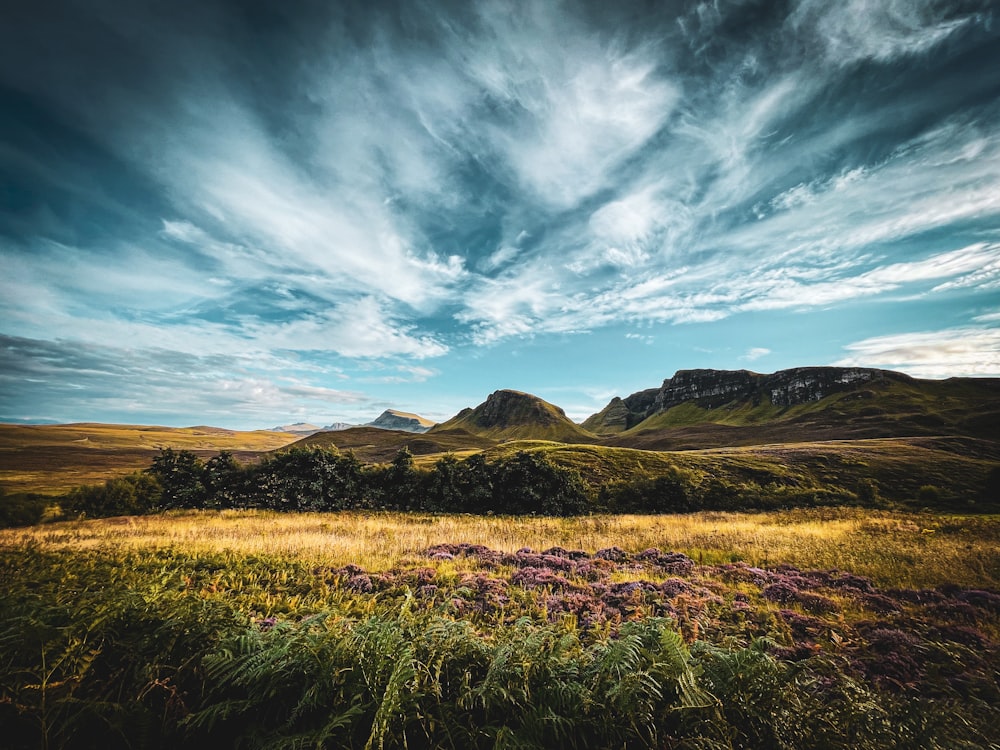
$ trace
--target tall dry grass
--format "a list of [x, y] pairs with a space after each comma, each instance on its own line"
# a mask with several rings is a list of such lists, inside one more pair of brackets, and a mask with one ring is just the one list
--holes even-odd
[[68, 550], [101, 547], [132, 549], [178, 548], [189, 554], [231, 552], [243, 555], [290, 556], [331, 565], [357, 564], [368, 570], [378, 571], [416, 562], [426, 548], [437, 543], [468, 542], [510, 552], [526, 546], [538, 551], [555, 545], [591, 551], [615, 545], [636, 552], [652, 547], [685, 553], [700, 563], [744, 562], [765, 567], [786, 563], [802, 568], [842, 569], [870, 577], [880, 586], [925, 587], [943, 584], [1000, 588], [1000, 517], [951, 517], [844, 509], [818, 509], [760, 513], [707, 513], [655, 516], [595, 516], [576, 518], [526, 518], [355, 512], [294, 514], [256, 511], [194, 512], [70, 522], [0, 531], [0, 546], [36, 542], [48, 548]]

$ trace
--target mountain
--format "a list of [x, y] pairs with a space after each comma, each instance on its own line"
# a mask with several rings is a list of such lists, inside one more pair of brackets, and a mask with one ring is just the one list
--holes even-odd
[[498, 390], [490, 395], [483, 403], [474, 408], [466, 408], [449, 420], [430, 429], [428, 435], [451, 430], [464, 430], [471, 434], [501, 440], [524, 439], [547, 440], [577, 443], [592, 443], [598, 441], [595, 436], [570, 420], [562, 409], [533, 395], [513, 390]]
[[322, 431], [339, 431], [348, 429], [359, 426], [355, 424], [351, 423], [340, 422], [336, 422], [324, 427], [323, 426]]
[[591, 416], [580, 425], [585, 429], [600, 435], [612, 434], [624, 431], [634, 426], [642, 419], [638, 415], [645, 415], [651, 407], [660, 389], [652, 388], [631, 395], [625, 398], [616, 397], [600, 412]]
[[387, 409], [377, 418], [365, 426], [391, 430], [397, 430], [416, 433], [425, 433], [436, 423], [414, 414], [391, 409]]
[[281, 432], [297, 434], [311, 434], [319, 431], [323, 429], [313, 424], [302, 422], [269, 428], [269, 431], [276, 432]]
[[360, 427], [372, 427], [381, 429], [402, 431], [414, 433], [423, 433], [432, 427], [435, 423], [418, 415], [391, 409], [387, 409], [373, 421], [363, 424], [336, 422], [324, 427], [320, 427], [307, 423], [298, 423], [272, 428], [272, 431], [287, 432], [306, 436], [321, 432], [342, 431]]
[[603, 410], [585, 420], [582, 427], [605, 438], [605, 444], [659, 450], [685, 449], [802, 441], [933, 435], [963, 435], [994, 440], [1000, 439], [1000, 379], [956, 378], [941, 381], [916, 379], [898, 372], [868, 368], [804, 367], [763, 374], [742, 370], [680, 370], [656, 389], [648, 389], [610, 402]]

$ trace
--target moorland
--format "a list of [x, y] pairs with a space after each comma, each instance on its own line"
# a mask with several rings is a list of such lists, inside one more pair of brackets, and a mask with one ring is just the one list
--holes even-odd
[[1000, 457], [998, 382], [986, 380], [921, 381], [877, 369], [802, 368], [775, 374], [683, 370], [657, 387], [618, 399], [578, 426], [557, 407], [527, 394], [504, 390], [421, 434], [367, 427], [297, 435], [92, 426], [41, 427], [0, 440], [0, 503], [12, 528], [0, 532], [0, 726], [10, 747], [309, 747], [992, 748], [1000, 743]]

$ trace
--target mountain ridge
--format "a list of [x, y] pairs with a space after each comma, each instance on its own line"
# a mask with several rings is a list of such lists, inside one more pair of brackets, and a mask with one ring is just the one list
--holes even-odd
[[660, 450], [773, 442], [943, 434], [963, 434], [990, 439], [1000, 438], [1000, 378], [918, 379], [896, 371], [872, 368], [798, 367], [765, 374], [744, 370], [679, 370], [659, 387], [612, 399], [606, 407], [583, 422], [582, 426], [605, 439], [609, 445], [628, 445]]

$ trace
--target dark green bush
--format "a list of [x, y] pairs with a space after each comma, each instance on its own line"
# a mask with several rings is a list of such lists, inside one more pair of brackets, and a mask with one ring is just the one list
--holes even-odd
[[102, 485], [92, 485], [77, 487], [64, 498], [65, 511], [72, 514], [82, 514], [89, 517], [100, 517], [144, 514], [161, 508], [163, 490], [156, 476], [149, 473], [136, 472], [130, 475], [109, 480]]
[[0, 487], [0, 528], [4, 528], [33, 525], [41, 521], [47, 509], [53, 502], [52, 498], [39, 495], [26, 493], [6, 495]]

